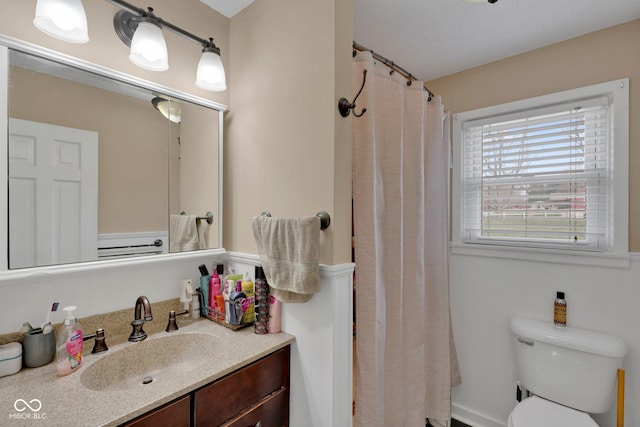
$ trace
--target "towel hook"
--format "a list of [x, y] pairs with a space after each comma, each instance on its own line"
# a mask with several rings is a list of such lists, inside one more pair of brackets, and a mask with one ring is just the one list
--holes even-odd
[[[325, 230], [329, 227], [331, 220], [329, 213], [325, 211], [319, 211], [315, 216], [319, 218], [320, 220], [321, 226], [321, 230]], [[261, 216], [271, 217], [272, 216], [270, 212], [268, 211], [262, 211]]]
[[[340, 113], [342, 117], [347, 117], [356, 106], [356, 100], [360, 95], [365, 85], [366, 81], [367, 70], [365, 69], [363, 72], [363, 79], [361, 87], [359, 90], [352, 103], [351, 103], [344, 97], [339, 100], [338, 107]], [[367, 111], [366, 108], [363, 108], [359, 115], [354, 111], [353, 113], [355, 117], [360, 117]]]

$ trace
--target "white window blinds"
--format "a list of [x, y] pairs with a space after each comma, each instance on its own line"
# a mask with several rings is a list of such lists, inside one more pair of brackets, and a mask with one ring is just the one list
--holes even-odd
[[463, 241], [471, 243], [492, 243], [548, 247], [567, 247], [590, 250], [603, 250], [608, 246], [609, 231], [611, 124], [609, 97], [601, 97], [467, 122], [463, 126], [463, 237]]

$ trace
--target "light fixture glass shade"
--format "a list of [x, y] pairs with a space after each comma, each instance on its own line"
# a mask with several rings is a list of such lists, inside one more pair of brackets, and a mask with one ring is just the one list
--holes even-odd
[[172, 100], [168, 100], [161, 97], [154, 97], [151, 101], [154, 107], [166, 118], [175, 123], [181, 123], [181, 104], [178, 102]]
[[203, 89], [211, 91], [222, 91], [226, 90], [226, 80], [224, 68], [220, 57], [217, 53], [204, 50], [198, 65], [196, 79], [196, 85]]
[[167, 46], [160, 27], [152, 22], [140, 21], [131, 41], [130, 52], [129, 58], [131, 62], [142, 68], [154, 71], [164, 71], [169, 68], [168, 59]]
[[75, 43], [85, 43], [89, 41], [87, 21], [85, 12], [81, 0], [37, 0], [35, 18], [33, 22], [38, 29], [46, 34], [63, 41]]

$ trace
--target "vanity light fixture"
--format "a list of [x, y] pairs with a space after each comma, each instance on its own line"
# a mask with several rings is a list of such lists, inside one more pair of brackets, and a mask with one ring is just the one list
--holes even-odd
[[168, 100], [162, 97], [156, 96], [150, 101], [153, 105], [163, 116], [169, 120], [174, 123], [181, 123], [181, 106], [179, 102], [171, 100]]
[[203, 89], [211, 91], [222, 91], [226, 90], [226, 80], [224, 68], [220, 56], [220, 50], [215, 45], [211, 37], [207, 45], [203, 47], [202, 54], [197, 68], [196, 79], [196, 85]]
[[[141, 67], [158, 71], [162, 71], [168, 69], [168, 62], [162, 63], [162, 53], [167, 51], [164, 43], [164, 38], [157, 36], [162, 34], [162, 29], [167, 29], [199, 44], [203, 48], [196, 74], [196, 86], [211, 91], [221, 91], [226, 90], [225, 73], [220, 57], [220, 49], [213, 43], [213, 38], [203, 39], [154, 15], [152, 7], [145, 11], [123, 0], [106, 0], [119, 6], [124, 10], [118, 12], [114, 18], [114, 26], [117, 34], [124, 43], [131, 46], [130, 60]], [[141, 46], [141, 50], [134, 52], [134, 45], [141, 27], [146, 27], [145, 33], [149, 32], [149, 37], [144, 38], [146, 45], [147, 41], [153, 48]], [[158, 67], [154, 68], [157, 62]], [[155, 36], [150, 35], [155, 32]]]
[[[226, 91], [226, 80], [224, 68], [220, 56], [220, 49], [213, 43], [213, 38], [203, 39], [154, 15], [151, 6], [146, 10], [137, 7], [123, 0], [105, 0], [122, 8], [114, 17], [114, 27], [117, 35], [130, 49], [129, 59], [135, 64], [146, 69], [156, 71], [165, 71], [169, 68], [167, 47], [161, 30], [168, 29], [202, 46], [202, 53], [196, 73], [196, 85], [203, 89], [211, 91]], [[81, 0], [37, 0], [35, 24], [39, 29], [47, 34], [62, 40], [79, 43], [83, 43], [88, 41], [86, 18]], [[60, 30], [51, 29], [50, 27], [66, 29], [72, 31], [73, 37]], [[75, 23], [75, 17], [81, 15], [83, 19], [81, 23]], [[84, 27], [84, 37], [76, 35]]]
[[87, 21], [85, 12], [81, 0], [37, 0], [34, 24], [38, 29], [48, 35], [61, 40], [74, 43], [85, 43], [89, 41]]
[[169, 68], [167, 46], [162, 31], [162, 21], [155, 17], [152, 7], [145, 11], [143, 11], [141, 15], [137, 15], [126, 10], [122, 10], [116, 13], [113, 23], [116, 33], [123, 43], [130, 47], [130, 51], [129, 58], [132, 63], [142, 68], [153, 71], [165, 71]]

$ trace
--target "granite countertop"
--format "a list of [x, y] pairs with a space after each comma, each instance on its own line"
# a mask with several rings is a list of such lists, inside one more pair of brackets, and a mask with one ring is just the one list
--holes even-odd
[[81, 384], [82, 373], [95, 363], [119, 350], [138, 345], [128, 342], [111, 346], [107, 352], [99, 354], [85, 353], [80, 370], [64, 377], [56, 377], [55, 361], [40, 368], [24, 369], [16, 374], [0, 378], [1, 401], [0, 410], [0, 425], [69, 426], [115, 426], [123, 423], [188, 393], [271, 353], [293, 342], [295, 338], [287, 333], [256, 335], [251, 327], [234, 331], [205, 319], [200, 319], [189, 324], [172, 333], [160, 332], [149, 336], [146, 341], [158, 339], [168, 335], [195, 333], [211, 335], [220, 343], [220, 352], [212, 354], [209, 368], [192, 370], [182, 375], [173, 376], [170, 380], [156, 382], [128, 390], [94, 391]]

